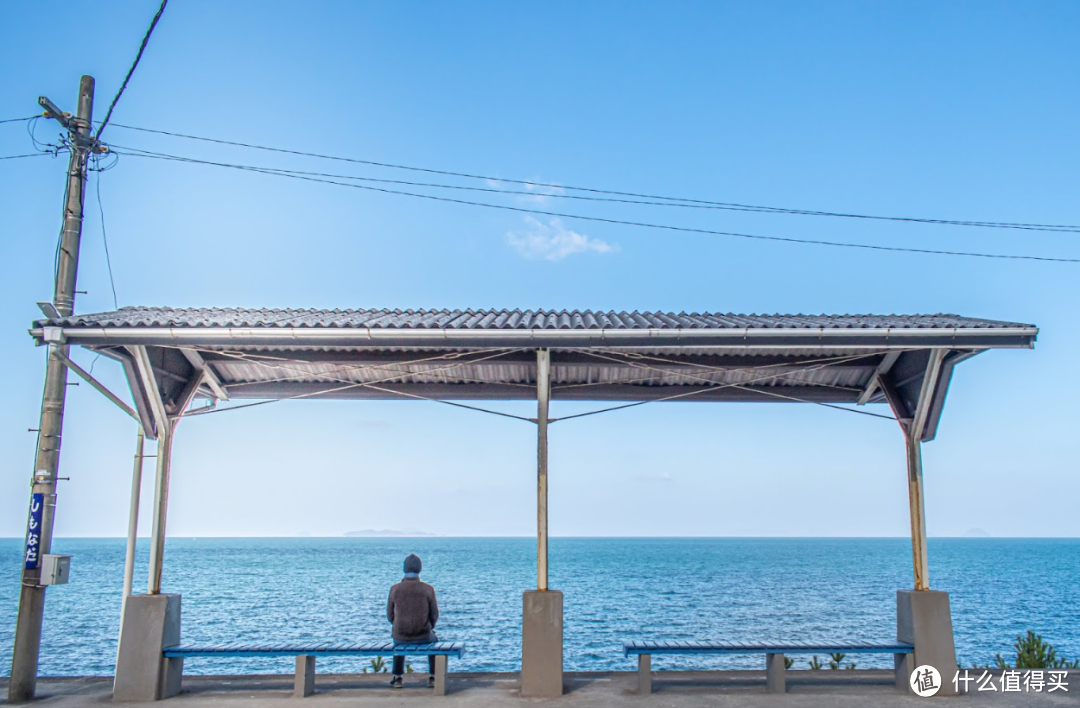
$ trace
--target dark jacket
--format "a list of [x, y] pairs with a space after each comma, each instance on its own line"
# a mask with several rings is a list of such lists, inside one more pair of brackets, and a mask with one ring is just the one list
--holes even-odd
[[430, 640], [431, 634], [437, 622], [439, 614], [434, 587], [416, 578], [405, 578], [391, 588], [387, 606], [387, 616], [392, 625], [392, 636], [395, 641], [403, 643], [422, 643]]

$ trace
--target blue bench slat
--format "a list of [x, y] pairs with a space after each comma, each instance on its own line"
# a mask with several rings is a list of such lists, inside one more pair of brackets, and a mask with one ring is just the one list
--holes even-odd
[[880, 644], [862, 643], [785, 643], [751, 644], [740, 642], [727, 643], [672, 641], [667, 642], [633, 641], [623, 643], [624, 655], [629, 656], [633, 654], [699, 654], [780, 653], [784, 654], [827, 653], [861, 654], [878, 653], [913, 653], [913, 645], [903, 643]]
[[376, 643], [325, 643], [310, 645], [254, 644], [231, 643], [222, 645], [177, 645], [165, 648], [162, 653], [169, 657], [244, 656], [296, 656], [301, 655], [324, 656], [363, 655], [373, 656], [396, 653], [403, 654], [438, 654], [462, 656], [465, 644], [458, 642], [442, 642], [396, 646], [392, 641]]

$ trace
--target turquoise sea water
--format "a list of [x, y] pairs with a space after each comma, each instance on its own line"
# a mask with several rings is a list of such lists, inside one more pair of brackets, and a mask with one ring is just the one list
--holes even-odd
[[[886, 641], [895, 638], [895, 590], [911, 585], [910, 544], [904, 539], [556, 539], [551, 539], [551, 586], [565, 592], [565, 663], [568, 670], [632, 669], [635, 663], [620, 656], [624, 639], [831, 640]], [[438, 630], [442, 639], [467, 641], [468, 651], [456, 670], [515, 671], [520, 665], [521, 592], [535, 586], [535, 547], [533, 539], [461, 538], [171, 539], [167, 543], [163, 589], [183, 595], [183, 638], [189, 642], [367, 640], [388, 637], [385, 603], [389, 586], [400, 578], [402, 558], [413, 551], [424, 559], [424, 579], [436, 586], [442, 612]], [[990, 662], [996, 652], [1007, 653], [1015, 635], [1033, 628], [1071, 659], [1080, 655], [1080, 539], [930, 539], [930, 586], [950, 592], [958, 656], [963, 664]], [[40, 671], [44, 675], [99, 675], [112, 673], [116, 647], [124, 551], [123, 539], [59, 539], [53, 551], [74, 555], [70, 585], [49, 589]], [[0, 539], [0, 674], [8, 673], [18, 597], [21, 539]], [[185, 673], [290, 673], [292, 659], [190, 660]], [[761, 656], [657, 659], [657, 666], [761, 668]], [[359, 672], [363, 659], [320, 660], [320, 672]], [[147, 544], [140, 542], [135, 590], [145, 589]], [[858, 658], [859, 667], [891, 667], [892, 656]]]

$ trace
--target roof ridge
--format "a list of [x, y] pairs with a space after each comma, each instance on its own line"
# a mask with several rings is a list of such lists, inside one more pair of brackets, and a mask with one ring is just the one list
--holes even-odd
[[312, 308], [177, 307], [136, 305], [109, 311], [74, 315], [65, 318], [37, 320], [38, 327], [48, 324], [72, 327], [241, 327], [385, 329], [558, 329], [720, 330], [767, 329], [804, 330], [829, 329], [875, 329], [879, 330], [920, 329], [960, 330], [969, 329], [1034, 328], [1033, 325], [946, 313], [881, 315], [841, 313], [797, 314], [748, 314], [654, 310], [619, 310], [468, 308], [464, 309]]

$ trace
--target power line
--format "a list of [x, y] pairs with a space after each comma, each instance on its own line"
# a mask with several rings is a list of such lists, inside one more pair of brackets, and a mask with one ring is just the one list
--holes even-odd
[[188, 417], [198, 415], [204, 415], [223, 412], [273, 403], [291, 399], [270, 399], [251, 403], [242, 404], [221, 408], [213, 407], [184, 412], [181, 416]]
[[[891, 221], [967, 227], [1011, 229], [1058, 232], [1080, 232], [1080, 225], [968, 220], [937, 219], [918, 217], [879, 215], [767, 206], [628, 192], [489, 176], [344, 157], [254, 144], [119, 124], [113, 124], [119, 128], [173, 137], [299, 156], [339, 161], [383, 168], [404, 170], [470, 179], [560, 190], [566, 190], [695, 205], [700, 207], [736, 211], [871, 220]], [[559, 194], [544, 194], [550, 197], [559, 197]]]
[[[539, 194], [531, 191], [502, 189], [391, 179], [280, 168], [264, 168], [275, 172], [328, 178], [353, 180], [366, 182], [476, 192], [516, 196], [539, 197], [600, 202], [698, 209], [717, 209], [721, 207], [677, 202], [654, 201], [564, 194]], [[137, 152], [147, 156], [164, 156], [168, 154], [110, 143], [113, 147]]]
[[114, 309], [119, 309], [111, 260], [108, 244], [104, 213], [102, 203], [100, 188], [101, 172], [99, 171], [95, 180], [95, 187], [97, 202], [99, 208], [100, 220], [102, 231], [103, 241], [109, 277], [110, 285], [114, 302]]
[[174, 155], [142, 151], [118, 153], [132, 156], [222, 167], [371, 191], [450, 203], [538, 215], [644, 228], [765, 241], [880, 251], [1010, 260], [1025, 260], [1045, 262], [1080, 263], [1080, 259], [1012, 254], [998, 254], [878, 245], [742, 233], [599, 217], [464, 200], [460, 199], [344, 182], [298, 174], [280, 169], [211, 161]]
[[50, 155], [52, 153], [42, 152], [34, 152], [36, 153], [14, 155], [4, 156], [0, 156], [0, 160], [20, 159], [24, 158], [39, 157]]
[[[278, 173], [359, 181], [363, 182], [464, 191], [513, 196], [540, 197], [591, 202], [616, 203], [675, 208], [702, 209], [726, 209], [726, 207], [667, 201], [657, 201], [565, 194], [540, 194], [531, 191], [469, 186], [371, 177], [280, 168], [263, 168]], [[140, 153], [144, 156], [164, 157], [168, 154], [110, 143], [113, 147]], [[1067, 233], [1071, 231], [1061, 229]]]
[[0, 124], [4, 124], [18, 122], [28, 121], [32, 119], [40, 116], [40, 114], [36, 114], [31, 116], [20, 118], [16, 118], [6, 119], [0, 120]]
[[111, 103], [107, 111], [104, 119], [98, 128], [95, 139], [100, 139], [101, 134], [109, 122], [113, 111], [118, 101], [124, 92], [131, 78], [139, 63], [150, 38], [167, 4], [168, 0], [162, 0], [161, 4], [153, 18], [143, 38], [136, 56], [124, 79], [120, 88]]

